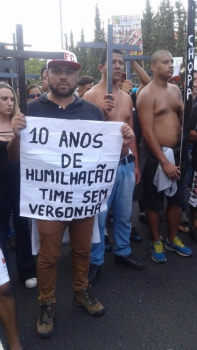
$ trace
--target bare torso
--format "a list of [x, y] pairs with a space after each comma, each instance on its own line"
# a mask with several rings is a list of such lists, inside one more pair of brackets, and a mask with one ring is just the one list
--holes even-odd
[[[114, 91], [113, 90], [114, 100], [114, 107], [111, 112], [110, 112], [108, 117], [104, 117], [109, 121], [122, 121], [128, 123], [131, 117], [131, 113], [132, 107], [131, 98], [125, 93], [119, 89]], [[92, 103], [96, 105], [102, 110], [101, 103], [106, 93], [106, 90], [99, 84], [95, 86], [89, 91], [84, 95], [84, 99], [85, 99]]]
[[[157, 84], [151, 83], [139, 94], [140, 99], [139, 99], [138, 103], [142, 105], [144, 100], [146, 106], [146, 99], [148, 99], [151, 106], [147, 111], [147, 116], [152, 122], [152, 126], [155, 138], [156, 138], [160, 146], [173, 148], [180, 145], [181, 137], [181, 126], [183, 110], [183, 105], [181, 96], [180, 92], [178, 88], [170, 84], [168, 84], [166, 89], [160, 88]], [[141, 124], [143, 124], [143, 120], [145, 122], [143, 115], [142, 117]], [[146, 112], [144, 109], [143, 113], [145, 117]]]
[[[132, 127], [133, 127], [132, 122], [132, 104], [130, 96], [129, 96], [118, 88], [119, 89], [114, 89], [113, 93], [114, 97], [114, 107], [105, 118], [108, 121], [119, 121], [127, 123]], [[106, 89], [104, 87], [100, 82], [84, 95], [84, 99], [98, 106], [101, 110], [102, 112], [102, 107], [101, 103], [106, 93]], [[126, 150], [125, 147], [122, 153], [121, 152], [121, 157], [123, 157], [128, 154], [128, 147]]]
[[160, 145], [163, 146], [173, 148], [180, 145], [181, 135], [181, 125], [180, 116], [182, 113], [183, 107], [182, 102], [179, 97], [179, 95], [173, 88], [169, 83], [168, 89], [164, 92], [157, 89], [153, 89], [154, 97], [154, 110], [153, 108], [154, 120], [153, 127], [155, 135]]

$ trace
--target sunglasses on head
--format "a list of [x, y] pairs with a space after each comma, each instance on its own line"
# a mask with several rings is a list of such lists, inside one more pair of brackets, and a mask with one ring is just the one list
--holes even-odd
[[41, 93], [36, 93], [38, 94], [32, 94], [28, 95], [28, 98], [33, 98], [42, 96], [41, 95]]

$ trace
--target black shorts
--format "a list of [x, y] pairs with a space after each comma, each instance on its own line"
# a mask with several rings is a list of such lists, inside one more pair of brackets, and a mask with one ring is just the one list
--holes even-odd
[[[164, 208], [164, 197], [165, 195], [164, 191], [158, 193], [157, 190], [156, 186], [153, 184], [153, 180], [155, 176], [159, 162], [154, 158], [152, 157], [150, 158], [149, 158], [146, 164], [143, 175], [144, 188], [146, 196], [146, 202], [147, 208], [151, 209], [155, 211], [163, 210]], [[166, 196], [168, 203], [173, 204], [177, 206], [181, 206], [185, 204], [187, 200], [187, 195], [186, 193], [187, 189], [187, 173], [183, 176], [181, 176], [180, 180], [177, 181], [177, 191], [172, 197]], [[179, 163], [179, 155], [175, 155], [175, 159], [176, 165], [178, 161]]]

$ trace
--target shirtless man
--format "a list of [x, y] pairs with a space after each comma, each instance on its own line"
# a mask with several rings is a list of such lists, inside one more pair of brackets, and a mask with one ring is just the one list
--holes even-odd
[[[142, 133], [143, 137], [141, 145], [141, 153], [140, 158], [145, 164], [143, 176], [147, 201], [146, 206], [146, 212], [150, 233], [153, 241], [151, 245], [151, 257], [156, 262], [166, 262], [166, 257], [164, 251], [162, 242], [160, 241], [159, 226], [160, 219], [159, 212], [163, 207], [164, 192], [157, 192], [157, 187], [152, 183], [159, 163], [167, 177], [172, 180], [177, 180], [177, 191], [172, 197], [167, 196], [168, 203], [166, 211], [166, 215], [168, 232], [168, 237], [165, 241], [165, 248], [174, 251], [183, 256], [192, 256], [192, 251], [184, 246], [177, 236], [177, 232], [182, 208], [182, 204], [186, 202], [186, 191], [187, 175], [181, 176], [179, 166], [179, 149], [181, 141], [181, 126], [183, 115], [183, 106], [181, 94], [178, 87], [168, 83], [173, 74], [173, 59], [171, 53], [165, 50], [161, 50], [154, 53], [151, 57], [151, 66], [153, 73], [153, 81], [144, 88], [139, 95], [137, 101], [137, 106]], [[167, 147], [173, 149], [176, 165], [170, 162], [163, 153], [162, 147]]]
[[[124, 264], [139, 269], [143, 269], [146, 267], [131, 253], [130, 242], [131, 225], [130, 220], [132, 212], [132, 196], [135, 185], [140, 180], [140, 176], [135, 138], [130, 145], [131, 152], [127, 146], [123, 147], [117, 172], [115, 183], [110, 197], [107, 204], [108, 208], [106, 212], [99, 214], [99, 225], [101, 242], [92, 245], [91, 256], [91, 262], [89, 276], [89, 282], [93, 285], [96, 281], [100, 271], [100, 267], [104, 260], [104, 238], [105, 224], [108, 212], [111, 206], [114, 217], [114, 223], [113, 227], [115, 244], [114, 246], [115, 258], [116, 263]], [[104, 50], [101, 57], [99, 67], [102, 77], [100, 82], [84, 95], [84, 99], [98, 106], [102, 111], [107, 121], [121, 121], [127, 123], [133, 128], [132, 113], [132, 104], [130, 96], [120, 90], [119, 83], [123, 73], [124, 64], [121, 50], [113, 50], [113, 78], [113, 95], [106, 94], [107, 86], [107, 52]]]

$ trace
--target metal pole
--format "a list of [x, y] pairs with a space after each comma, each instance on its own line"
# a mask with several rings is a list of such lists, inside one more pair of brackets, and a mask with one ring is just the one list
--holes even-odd
[[[12, 85], [16, 93], [17, 93], [17, 79], [13, 78], [12, 77], [13, 84], [14, 85]], [[16, 73], [16, 59], [12, 58], [14, 68], [13, 66], [12, 70], [12, 73]], [[13, 49], [16, 50], [16, 43], [15, 34], [14, 32], [12, 36], [13, 38]]]
[[[27, 115], [27, 103], [26, 90], [25, 71], [25, 59], [21, 57], [19, 57], [18, 59], [17, 57], [18, 67], [18, 80], [19, 84], [20, 102], [20, 108], [21, 112], [25, 115]], [[19, 50], [21, 53], [24, 49], [23, 44], [23, 29], [21, 24], [17, 24], [19, 25], [16, 25], [16, 32], [17, 50]]]
[[109, 24], [108, 23], [108, 27], [107, 44], [107, 92], [108, 94], [112, 94], [112, 70], [113, 52], [113, 26]]
[[192, 109], [192, 98], [193, 76], [194, 65], [195, 49], [195, 23], [196, 5], [194, 0], [188, 0], [187, 28], [186, 45], [186, 59], [185, 80], [184, 103], [184, 115], [182, 129], [182, 137], [180, 157], [180, 166], [181, 174], [183, 175], [187, 172], [188, 156], [188, 149], [190, 129], [190, 120]]
[[[130, 60], [126, 60], [125, 64], [126, 70], [126, 79], [129, 79], [130, 81], [131, 75], [131, 69]], [[126, 51], [126, 55], [129, 55], [130, 53], [130, 51]]]
[[59, 0], [60, 15], [60, 25], [61, 39], [61, 46], [63, 50], [64, 48], [63, 35], [62, 20], [62, 5], [61, 0]]

